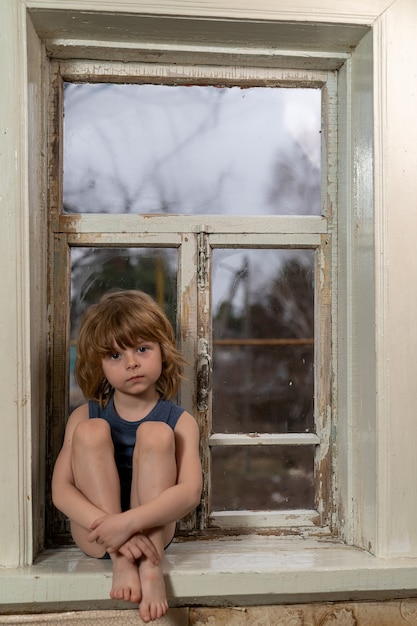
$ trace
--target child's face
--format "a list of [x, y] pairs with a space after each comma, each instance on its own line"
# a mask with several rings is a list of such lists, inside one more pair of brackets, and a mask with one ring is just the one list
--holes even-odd
[[159, 343], [150, 341], [145, 341], [138, 337], [137, 345], [133, 347], [123, 349], [116, 345], [113, 353], [105, 356], [102, 360], [103, 373], [112, 387], [116, 390], [131, 395], [139, 396], [149, 391], [155, 391], [155, 385], [161, 374], [162, 370], [162, 358], [161, 349]]

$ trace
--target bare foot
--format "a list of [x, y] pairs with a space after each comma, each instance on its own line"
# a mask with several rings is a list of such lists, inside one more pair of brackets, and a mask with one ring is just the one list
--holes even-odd
[[160, 618], [167, 613], [168, 609], [165, 586], [162, 567], [162, 563], [155, 565], [145, 558], [140, 560], [139, 567], [139, 574], [142, 593], [142, 598], [139, 605], [139, 613], [143, 622], [147, 623]]
[[140, 602], [142, 596], [141, 587], [137, 563], [133, 564], [126, 559], [127, 558], [119, 553], [111, 555], [113, 568], [113, 573], [112, 588], [110, 594], [111, 599], [130, 601], [136, 603]]

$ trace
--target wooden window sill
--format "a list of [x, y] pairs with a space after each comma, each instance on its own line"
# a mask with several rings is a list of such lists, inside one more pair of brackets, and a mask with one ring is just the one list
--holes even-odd
[[[170, 606], [222, 606], [233, 605], [237, 606], [319, 601], [410, 597], [417, 594], [417, 558], [379, 559], [364, 551], [333, 540], [292, 537], [243, 536], [241, 537], [191, 541], [173, 543], [166, 552], [165, 574]], [[129, 603], [114, 602], [109, 597], [111, 582], [111, 561], [88, 558], [76, 549], [47, 551], [40, 556], [34, 565], [15, 569], [0, 569], [0, 613], [7, 613], [46, 610], [80, 610], [84, 608], [121, 608], [132, 607]]]

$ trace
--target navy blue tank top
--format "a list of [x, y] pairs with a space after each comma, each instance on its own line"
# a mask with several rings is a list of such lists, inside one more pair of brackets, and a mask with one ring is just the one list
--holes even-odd
[[184, 409], [176, 405], [171, 400], [164, 400], [160, 399], [148, 415], [140, 420], [132, 422], [125, 420], [118, 415], [114, 406], [114, 399], [113, 395], [104, 409], [95, 401], [88, 401], [89, 413], [89, 418], [101, 418], [106, 420], [110, 425], [115, 454], [115, 462], [119, 473], [121, 488], [121, 503], [123, 511], [130, 508], [130, 495], [132, 475], [132, 460], [134, 448], [136, 441], [136, 432], [139, 426], [145, 422], [162, 422], [167, 424], [174, 430], [179, 418], [184, 411]]

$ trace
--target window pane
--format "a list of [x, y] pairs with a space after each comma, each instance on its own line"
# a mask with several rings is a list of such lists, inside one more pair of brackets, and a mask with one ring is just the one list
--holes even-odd
[[265, 87], [242, 88], [238, 87], [91, 84], [66, 84], [64, 94], [64, 213], [205, 214], [242, 215], [320, 214], [321, 89], [305, 89]]
[[76, 342], [80, 319], [86, 307], [98, 301], [105, 292], [117, 289], [140, 289], [152, 295], [164, 309], [175, 329], [176, 325], [177, 301], [177, 250], [168, 248], [77, 248], [71, 248], [71, 309], [70, 374], [70, 406], [73, 408], [83, 400], [79, 389], [75, 382], [73, 374], [75, 362]]
[[314, 430], [313, 416], [314, 410], [314, 252], [310, 250], [229, 250], [215, 249], [212, 256], [213, 268], [213, 432], [230, 433], [265, 432], [269, 433], [310, 432]]
[[229, 447], [212, 448], [212, 511], [310, 509], [314, 508], [314, 446], [247, 446]]

